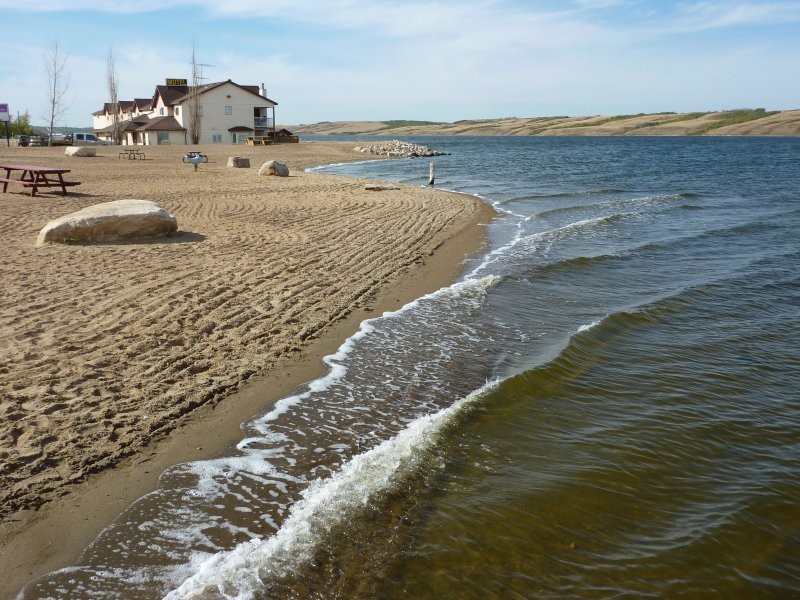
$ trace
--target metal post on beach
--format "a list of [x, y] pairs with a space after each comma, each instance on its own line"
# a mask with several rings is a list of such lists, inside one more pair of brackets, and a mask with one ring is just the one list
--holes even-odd
[[429, 169], [429, 185], [433, 187], [435, 180], [435, 167], [433, 162], [430, 162]]

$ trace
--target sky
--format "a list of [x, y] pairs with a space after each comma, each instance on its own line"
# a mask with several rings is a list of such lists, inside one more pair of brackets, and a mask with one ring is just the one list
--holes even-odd
[[3, 34], [0, 40], [0, 103], [7, 103], [12, 117], [27, 112], [35, 125], [49, 122], [46, 57], [55, 42], [66, 61], [68, 80], [60, 126], [92, 126], [91, 115], [109, 100], [106, 78], [109, 52], [113, 55], [121, 100], [152, 97], [156, 86], [169, 78], [191, 79], [192, 52], [206, 82], [230, 80], [243, 85], [266, 85], [269, 98], [277, 102], [276, 119], [280, 126], [330, 121], [403, 119], [448, 122], [466, 119], [517, 117], [615, 115], [662, 112], [690, 112], [762, 107], [771, 110], [800, 108], [800, 0], [437, 0], [0, 0]]

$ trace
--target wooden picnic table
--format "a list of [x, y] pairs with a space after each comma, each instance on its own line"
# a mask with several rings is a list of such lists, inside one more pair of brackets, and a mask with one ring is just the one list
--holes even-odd
[[[6, 193], [9, 184], [21, 185], [31, 189], [31, 196], [35, 196], [36, 192], [41, 188], [61, 188], [62, 195], [66, 195], [66, 187], [80, 185], [80, 182], [72, 181], [64, 181], [63, 174], [70, 172], [70, 169], [47, 167], [32, 165], [0, 164], [0, 169], [5, 170], [5, 176], [0, 179], [3, 184], [3, 193]], [[12, 174], [16, 175], [18, 172], [20, 177], [13, 177]]]
[[138, 158], [144, 160], [145, 156], [144, 152], [138, 149], [124, 149], [119, 152], [119, 158], [125, 158], [129, 159], [134, 160]]

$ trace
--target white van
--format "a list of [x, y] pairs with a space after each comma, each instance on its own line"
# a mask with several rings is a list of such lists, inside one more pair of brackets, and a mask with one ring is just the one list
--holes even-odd
[[76, 146], [87, 145], [103, 145], [109, 143], [104, 140], [101, 140], [91, 133], [76, 132], [72, 134], [72, 145]]

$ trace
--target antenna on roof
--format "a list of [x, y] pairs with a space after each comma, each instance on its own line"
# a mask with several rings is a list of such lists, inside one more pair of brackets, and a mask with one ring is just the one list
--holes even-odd
[[203, 67], [215, 67], [215, 65], [200, 63], [195, 63], [195, 66], [199, 67], [199, 72], [198, 81], [202, 82], [203, 81], [207, 79], [203, 75]]

